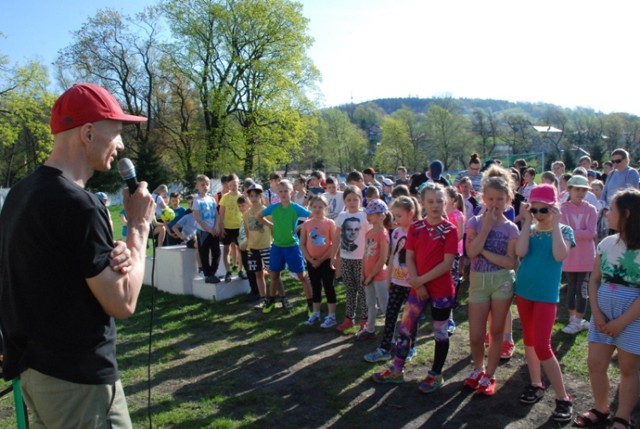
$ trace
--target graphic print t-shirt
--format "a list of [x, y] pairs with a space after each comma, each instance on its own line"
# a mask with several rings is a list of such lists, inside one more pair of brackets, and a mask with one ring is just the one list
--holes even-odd
[[[517, 239], [519, 235], [519, 231], [516, 225], [510, 221], [503, 223], [494, 225], [486, 239], [484, 249], [496, 254], [505, 256], [507, 254], [508, 244], [510, 240]], [[471, 270], [475, 272], [491, 272], [504, 269], [504, 268], [489, 261], [483, 255], [479, 255], [471, 259]], [[467, 222], [467, 228], [479, 233], [482, 228], [482, 216], [474, 216]]]
[[317, 258], [323, 255], [332, 244], [333, 235], [335, 232], [335, 224], [331, 219], [325, 218], [323, 220], [317, 219], [309, 219], [303, 224], [301, 233], [306, 235], [306, 249], [311, 257]]
[[405, 249], [407, 238], [407, 232], [403, 227], [398, 227], [391, 233], [391, 247], [393, 266], [391, 276], [391, 282], [400, 286], [411, 287], [408, 282], [409, 274], [406, 262], [406, 249]]
[[363, 259], [365, 252], [365, 236], [369, 227], [364, 210], [355, 213], [343, 212], [339, 214], [336, 220], [336, 226], [341, 229], [340, 236], [340, 256], [345, 259]]

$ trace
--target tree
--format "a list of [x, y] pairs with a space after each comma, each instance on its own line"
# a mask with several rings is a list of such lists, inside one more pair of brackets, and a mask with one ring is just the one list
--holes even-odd
[[[283, 133], [290, 130], [294, 136], [300, 124], [292, 124], [291, 119], [301, 117], [298, 113], [286, 118], [290, 112], [302, 112], [308, 107], [303, 91], [317, 79], [317, 72], [306, 55], [312, 39], [306, 34], [308, 21], [302, 14], [300, 4], [284, 0], [167, 0], [161, 5], [177, 40], [171, 50], [171, 57], [174, 64], [192, 84], [197, 92], [203, 118], [206, 147], [205, 168], [210, 173], [229, 164], [229, 156], [239, 162], [247, 175], [255, 172], [257, 151], [267, 152], [261, 162], [278, 159], [288, 162], [286, 154], [296, 152], [281, 146], [295, 141], [291, 136], [284, 138]], [[272, 154], [268, 153], [266, 145], [271, 146]]]
[[541, 125], [544, 125], [557, 128], [561, 131], [558, 133], [549, 133], [545, 134], [545, 140], [551, 144], [557, 157], [562, 153], [564, 146], [564, 142], [565, 130], [569, 119], [562, 109], [556, 107], [548, 106], [545, 110], [541, 120]]
[[426, 119], [424, 114], [418, 114], [404, 106], [395, 112], [390, 116], [403, 122], [407, 130], [412, 150], [408, 155], [408, 159], [402, 164], [407, 167], [409, 171], [418, 171], [426, 162], [425, 152], [427, 143]]
[[46, 68], [38, 62], [31, 62], [25, 65], [2, 69], [5, 73], [0, 78], [0, 87], [4, 88], [0, 96], [0, 172], [1, 186], [10, 187], [18, 180], [24, 177], [45, 160], [52, 148], [53, 138], [50, 133], [49, 120], [51, 108], [55, 98], [47, 89], [49, 82], [47, 76]]
[[593, 146], [601, 141], [603, 136], [603, 123], [601, 118], [597, 116], [592, 109], [579, 108], [572, 114], [572, 123], [573, 133], [567, 137], [571, 145], [577, 147], [581, 148], [589, 152]]
[[382, 128], [382, 138], [375, 155], [375, 165], [378, 170], [385, 172], [390, 172], [395, 171], [396, 167], [402, 165], [410, 165], [409, 161], [414, 158], [414, 151], [411, 143], [407, 125], [401, 120], [390, 117], [386, 117], [383, 121]]
[[[259, 134], [255, 128], [277, 128], [279, 139], [271, 140], [260, 139], [260, 150], [267, 151], [266, 144], [279, 149], [285, 143], [291, 144], [294, 152], [299, 146], [299, 140], [291, 137], [297, 133], [304, 122], [292, 122], [296, 118], [302, 121], [302, 114], [312, 108], [305, 94], [305, 89], [313, 86], [319, 74], [305, 53], [313, 41], [307, 34], [308, 19], [303, 16], [300, 4], [284, 0], [246, 0], [231, 3], [233, 29], [230, 46], [236, 54], [235, 67], [238, 77], [235, 89], [237, 93], [238, 107], [236, 115], [245, 135], [244, 157], [235, 149], [231, 148], [236, 156], [244, 160], [244, 173], [250, 175], [254, 170], [254, 158], [259, 142], [254, 138]], [[292, 136], [283, 136], [288, 131], [292, 132]]]
[[160, 85], [156, 85], [157, 93], [155, 108], [157, 121], [157, 131], [163, 137], [164, 143], [172, 155], [165, 158], [168, 168], [173, 170], [180, 181], [188, 188], [193, 187], [196, 177], [200, 171], [204, 171], [204, 163], [200, 161], [204, 159], [204, 143], [196, 92], [177, 69], [172, 68], [170, 62], [162, 61], [159, 79]]
[[443, 162], [445, 170], [451, 168], [451, 163], [457, 153], [463, 152], [464, 146], [469, 137], [469, 130], [470, 126], [467, 120], [460, 115], [452, 112], [436, 104], [432, 104], [427, 111], [427, 121], [429, 141], [432, 154]]
[[480, 157], [484, 159], [490, 157], [498, 144], [499, 132], [499, 127], [498, 120], [491, 110], [477, 108], [473, 110], [471, 118], [471, 129], [473, 133], [479, 137]]
[[66, 87], [70, 86], [69, 81], [89, 81], [98, 83], [106, 88], [116, 96], [125, 110], [136, 115], [148, 116], [149, 122], [137, 123], [125, 128], [125, 132], [129, 133], [128, 148], [135, 156], [137, 173], [151, 184], [158, 184], [166, 181], [167, 177], [160, 161], [159, 145], [154, 141], [152, 133], [156, 120], [153, 109], [156, 74], [158, 68], [160, 42], [157, 38], [159, 18], [156, 8], [149, 8], [132, 18], [109, 8], [98, 11], [94, 17], [90, 17], [73, 35], [74, 43], [62, 50], [56, 62], [59, 81]]
[[511, 147], [513, 153], [524, 153], [529, 151], [533, 143], [533, 130], [531, 120], [526, 115], [519, 113], [510, 113], [503, 116], [502, 120], [505, 125], [505, 131], [501, 135], [502, 140], [509, 146]]
[[347, 173], [355, 169], [362, 169], [365, 162], [368, 143], [366, 138], [362, 130], [351, 122], [347, 114], [339, 109], [333, 108], [322, 111], [322, 119], [319, 124], [318, 136], [319, 142], [319, 146], [324, 149], [323, 158], [327, 160], [327, 169], [331, 171], [337, 171], [340, 173]]
[[384, 111], [374, 102], [370, 102], [356, 106], [351, 115], [351, 121], [364, 131], [368, 139], [370, 148], [372, 152], [375, 150], [375, 145], [380, 141], [381, 135], [381, 127], [383, 119], [386, 116]]

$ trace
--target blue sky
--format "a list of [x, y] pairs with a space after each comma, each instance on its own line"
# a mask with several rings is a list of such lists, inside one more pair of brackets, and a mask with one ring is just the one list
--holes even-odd
[[[443, 96], [504, 99], [512, 101], [548, 102], [566, 107], [582, 106], [605, 112], [624, 111], [640, 115], [640, 87], [637, 83], [635, 62], [637, 35], [637, 16], [635, 2], [582, 0], [484, 0], [431, 1], [425, 0], [305, 0], [303, 12], [310, 20], [309, 31], [315, 42], [309, 53], [322, 75], [321, 90], [325, 107], [352, 101], [359, 102], [377, 98], [415, 96], [424, 97]], [[0, 40], [0, 54], [8, 55], [12, 63], [37, 59], [47, 64], [53, 61], [57, 52], [71, 42], [71, 33], [99, 8], [108, 7], [132, 14], [155, 2], [148, 0], [65, 0], [58, 2], [42, 0], [1, 0], [0, 30], [6, 37]]]

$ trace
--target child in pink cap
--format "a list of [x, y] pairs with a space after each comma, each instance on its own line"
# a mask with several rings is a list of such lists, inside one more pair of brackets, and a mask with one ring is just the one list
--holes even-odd
[[531, 382], [520, 397], [520, 403], [533, 404], [543, 398], [545, 388], [540, 374], [543, 367], [556, 395], [556, 406], [552, 416], [554, 421], [565, 423], [571, 421], [573, 408], [572, 399], [565, 389], [561, 369], [551, 346], [551, 333], [556, 317], [563, 260], [567, 257], [570, 248], [575, 246], [573, 231], [569, 226], [560, 224], [561, 215], [558, 207], [556, 187], [545, 184], [532, 188], [528, 203], [524, 208], [524, 216], [521, 234], [516, 243], [516, 255], [522, 259], [517, 274], [515, 285], [516, 302], [521, 321], [526, 358]]

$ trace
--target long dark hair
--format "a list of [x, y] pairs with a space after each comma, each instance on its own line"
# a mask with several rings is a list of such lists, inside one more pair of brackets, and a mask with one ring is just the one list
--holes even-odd
[[618, 229], [620, 238], [629, 250], [636, 250], [640, 249], [640, 223], [638, 220], [640, 217], [640, 191], [636, 189], [625, 189], [616, 193], [611, 204], [615, 204], [619, 214], [619, 222]]

